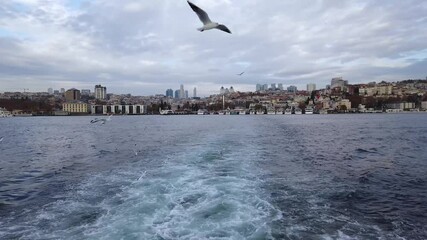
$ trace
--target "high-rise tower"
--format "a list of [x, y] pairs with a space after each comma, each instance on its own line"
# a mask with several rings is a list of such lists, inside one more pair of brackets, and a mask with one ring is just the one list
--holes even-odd
[[101, 85], [96, 85], [95, 88], [95, 98], [98, 99], [105, 100], [107, 95], [106, 91], [106, 87], [102, 87]]

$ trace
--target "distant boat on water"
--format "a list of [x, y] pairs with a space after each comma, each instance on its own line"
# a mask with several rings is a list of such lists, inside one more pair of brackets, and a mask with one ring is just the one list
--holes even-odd
[[160, 115], [172, 115], [175, 113], [171, 110], [161, 110], [160, 113]]
[[313, 114], [313, 108], [306, 108], [305, 110], [305, 114]]
[[197, 113], [199, 115], [208, 115], [209, 113], [207, 110], [203, 109], [199, 109]]

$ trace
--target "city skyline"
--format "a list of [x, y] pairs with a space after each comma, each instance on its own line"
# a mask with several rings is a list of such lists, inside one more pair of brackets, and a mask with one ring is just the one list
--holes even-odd
[[[45, 91], [49, 88], [56, 89], [64, 88], [91, 89], [97, 84], [107, 85], [109, 91], [120, 94], [149, 95], [162, 93], [173, 85], [197, 86], [197, 96], [207, 96], [217, 93], [221, 86], [232, 86], [238, 91], [253, 91], [256, 83], [282, 83], [284, 87], [295, 86], [299, 89], [306, 89], [307, 84], [312, 83], [321, 88], [329, 84], [331, 78], [342, 76], [353, 84], [377, 81], [397, 81], [405, 79], [425, 79], [427, 66], [427, 45], [425, 41], [427, 29], [427, 19], [422, 17], [427, 8], [427, 3], [420, 1], [363, 1], [353, 2], [331, 1], [311, 1], [287, 2], [273, 0], [267, 5], [260, 0], [244, 1], [193, 1], [214, 17], [225, 21], [233, 34], [227, 35], [217, 32], [207, 32], [202, 34], [196, 30], [200, 23], [185, 1], [175, 1], [137, 2], [129, 0], [114, 2], [102, 0], [96, 1], [70, 1], [11, 0], [4, 3], [0, 13], [0, 92], [13, 91]], [[235, 75], [244, 71], [243, 77]]]
[[[133, 95], [134, 96], [145, 97], [156, 96], [154, 97], [163, 96], [177, 99], [202, 98], [206, 98], [217, 95], [220, 95], [238, 92], [243, 93], [274, 91], [282, 91], [294, 93], [299, 92], [308, 92], [319, 91], [337, 88], [346, 89], [350, 86], [357, 87], [364, 86], [364, 87], [378, 84], [381, 85], [386, 84], [388, 85], [393, 84], [397, 84], [403, 81], [427, 81], [427, 77], [424, 79], [404, 79], [400, 81], [392, 82], [389, 81], [373, 82], [353, 83], [341, 77], [336, 77], [331, 79], [329, 83], [324, 87], [316, 87], [316, 83], [309, 83], [303, 88], [293, 85], [289, 85], [284, 87], [282, 83], [274, 83], [268, 84], [264, 83], [262, 84], [258, 83], [254, 85], [252, 90], [245, 91], [235, 90], [233, 86], [230, 86], [230, 89], [223, 86], [212, 94], [207, 96], [200, 96], [196, 93], [198, 92], [197, 87], [194, 86], [191, 97], [189, 90], [181, 83], [179, 89], [173, 90], [172, 88], [164, 89], [163, 93], [157, 93], [146, 95]], [[78, 90], [82, 96], [92, 96], [98, 99], [105, 100], [108, 95], [132, 95], [131, 93], [125, 93], [107, 92], [107, 87], [98, 84], [94, 86], [94, 92], [92, 93], [90, 89], [83, 89], [73, 88], [67, 89], [67, 91], [74, 90]], [[66, 94], [65, 89], [61, 88], [60, 90], [49, 88], [45, 91], [32, 92], [27, 88], [23, 88], [23, 93], [27, 92], [30, 93], [46, 93], [53, 95]], [[14, 92], [0, 92], [0, 93], [22, 93], [22, 91], [16, 91]]]

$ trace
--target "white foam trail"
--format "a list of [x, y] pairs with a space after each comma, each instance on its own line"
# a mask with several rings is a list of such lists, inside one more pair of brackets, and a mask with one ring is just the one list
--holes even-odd
[[263, 238], [271, 238], [271, 223], [282, 217], [281, 212], [269, 203], [259, 186], [260, 182], [250, 161], [238, 154], [234, 155], [227, 154], [227, 149], [223, 149], [223, 155], [218, 154], [218, 149], [209, 150], [210, 143], [200, 145], [175, 156], [158, 167], [149, 169], [150, 174], [147, 178], [146, 170], [135, 179], [135, 169], [131, 168], [123, 173], [111, 173], [94, 176], [89, 179], [68, 197], [66, 201], [59, 201], [43, 208], [38, 214], [38, 221], [51, 221], [51, 230], [47, 236], [41, 231], [29, 231], [25, 236], [33, 239], [61, 237], [65, 238], [119, 239], [128, 237], [142, 239], [151, 239], [156, 237], [167, 239], [195, 239], [218, 238], [232, 239]]
[[146, 171], [144, 171], [138, 179], [138, 181], [139, 181], [146, 176]]

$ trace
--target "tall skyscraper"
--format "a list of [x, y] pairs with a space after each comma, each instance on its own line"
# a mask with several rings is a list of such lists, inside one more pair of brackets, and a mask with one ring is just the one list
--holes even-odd
[[193, 92], [193, 98], [196, 98], [197, 96], [197, 91], [196, 87], [194, 87]]
[[316, 84], [312, 83], [308, 83], [310, 84], [307, 84], [307, 92], [311, 92], [316, 90]]
[[276, 90], [276, 84], [274, 83], [271, 84], [271, 89], [274, 90]]
[[185, 98], [188, 99], [189, 95], [188, 90], [185, 90]]
[[60, 91], [61, 94], [64, 94], [65, 93], [65, 89], [63, 88], [61, 88]]
[[166, 97], [174, 98], [173, 97], [174, 93], [172, 89], [167, 89], [166, 92]]
[[179, 99], [180, 98], [179, 94], [180, 96], [180, 90], [176, 90], [175, 93], [175, 99]]
[[53, 94], [54, 92], [52, 88], [48, 88], [48, 92], [49, 94]]
[[107, 96], [106, 87], [102, 87], [101, 85], [96, 85], [95, 88], [95, 98], [98, 99], [105, 100]]
[[262, 85], [260, 84], [256, 84], [256, 91], [261, 91], [262, 89]]
[[332, 78], [331, 83], [331, 87], [332, 89], [337, 87], [341, 87], [339, 88], [344, 89], [345, 86], [348, 85], [348, 81], [344, 80], [343, 79], [342, 77], [338, 77], [336, 78]]
[[185, 98], [185, 94], [184, 85], [182, 84], [181, 83], [180, 88], [179, 98]]
[[288, 92], [295, 93], [297, 92], [297, 87], [295, 86], [289, 86], [287, 89]]
[[261, 90], [267, 91], [268, 89], [268, 84], [264, 84], [263, 87], [263, 89]]
[[284, 84], [280, 83], [278, 85], [278, 89], [282, 91], [284, 90], [283, 85]]
[[65, 97], [66, 101], [75, 101], [80, 100], [81, 97], [80, 92], [80, 91], [74, 88], [70, 89], [65, 92]]

